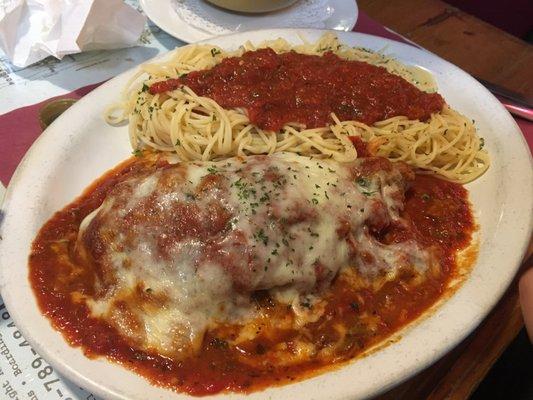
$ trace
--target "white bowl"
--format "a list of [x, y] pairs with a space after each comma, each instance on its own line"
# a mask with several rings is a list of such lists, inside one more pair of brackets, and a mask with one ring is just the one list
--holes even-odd
[[294, 4], [297, 0], [205, 0], [219, 7], [238, 12], [253, 13], [261, 13], [274, 11], [282, 9]]

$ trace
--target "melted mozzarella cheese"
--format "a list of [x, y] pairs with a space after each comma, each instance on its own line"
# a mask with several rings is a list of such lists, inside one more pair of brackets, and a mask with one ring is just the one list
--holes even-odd
[[[205, 330], [219, 323], [244, 323], [255, 317], [255, 308], [249, 297], [256, 290], [268, 290], [278, 301], [300, 305], [299, 298], [325, 289], [342, 268], [356, 268], [359, 274], [369, 279], [385, 274], [395, 275], [401, 268], [414, 268], [422, 274], [430, 264], [430, 256], [413, 241], [384, 246], [371, 235], [370, 230], [393, 223], [402, 223], [399, 215], [407, 182], [405, 172], [384, 161], [384, 168], [367, 168], [370, 161], [363, 159], [344, 166], [329, 160], [320, 160], [283, 153], [277, 155], [230, 159], [220, 162], [194, 162], [162, 168], [147, 176], [131, 177], [114, 188], [100, 207], [82, 222], [77, 246], [80, 254], [98, 269], [97, 296], [88, 303], [94, 316], [105, 318], [139, 347], [175, 357], [181, 357], [199, 348]], [[298, 327], [317, 318], [299, 307], [294, 307]]]

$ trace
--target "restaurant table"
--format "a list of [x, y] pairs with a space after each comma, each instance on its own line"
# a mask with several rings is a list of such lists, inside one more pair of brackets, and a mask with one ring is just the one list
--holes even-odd
[[[513, 284], [498, 305], [476, 331], [455, 349], [433, 365], [391, 391], [380, 396], [379, 399], [466, 399], [483, 378], [494, 362], [516, 335], [522, 326], [517, 297], [516, 285]], [[473, 70], [460, 59], [455, 59], [453, 49], [458, 49], [463, 41], [452, 43], [449, 37], [455, 38], [457, 26], [451, 24], [449, 28], [444, 29], [442, 24], [458, 15], [471, 21], [471, 17], [463, 16], [455, 11], [442, 11], [440, 2], [415, 0], [399, 2], [359, 0], [359, 18], [354, 30], [408, 43], [412, 45], [418, 44], [450, 60], [461, 67], [486, 79], [495, 78], [489, 74], [493, 60], [488, 63], [482, 71]], [[101, 81], [77, 87], [71, 82], [62, 86], [73, 89], [52, 98], [47, 98], [30, 105], [25, 104], [24, 96], [20, 93], [20, 107], [14, 107], [0, 116], [0, 181], [6, 186], [24, 154], [41, 132], [38, 115], [43, 106], [57, 98], [80, 98], [101, 84]], [[96, 399], [94, 395], [80, 389], [58, 377], [58, 384], [64, 384], [50, 398], [59, 398], [68, 392], [72, 400], [85, 399]], [[531, 148], [533, 144], [533, 124], [524, 120], [516, 119]], [[517, 68], [508, 72], [509, 79], [493, 79], [498, 83], [504, 84], [513, 82], [513, 89], [528, 90], [532, 87], [511, 79]], [[477, 40], [487, 27], [469, 23], [466, 37]], [[511, 44], [515, 42], [501, 32], [489, 31], [491, 36], [487, 36], [487, 45], [499, 35]], [[184, 43], [169, 37], [163, 37], [164, 47], [169, 49]], [[0, 333], [10, 321], [8, 315], [0, 320]], [[134, 59], [126, 56], [123, 70], [131, 68]], [[13, 378], [10, 383], [26, 385], [26, 381], [18, 382]], [[498, 64], [493, 71], [504, 71], [502, 65]], [[0, 376], [5, 360], [0, 357]], [[60, 72], [53, 75], [56, 80], [61, 78]], [[376, 22], [369, 15], [381, 20], [384, 24]], [[54, 67], [57, 71], [64, 61]], [[475, 47], [478, 51], [480, 55], [483, 49]], [[384, 26], [391, 27], [402, 35]], [[420, 25], [419, 29], [408, 29]], [[26, 380], [32, 378], [28, 372]], [[400, 3], [404, 4], [405, 10], [401, 8]], [[16, 348], [12, 348], [14, 357]], [[158, 29], [151, 26], [152, 31]], [[402, 15], [401, 20], [396, 17]]]

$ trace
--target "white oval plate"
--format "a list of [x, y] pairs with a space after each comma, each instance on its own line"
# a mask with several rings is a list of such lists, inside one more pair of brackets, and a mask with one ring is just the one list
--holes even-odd
[[[172, 36], [188, 43], [204, 40], [214, 36], [208, 32], [197, 28], [179, 17], [172, 4], [172, 0], [140, 0], [140, 4], [145, 14], [160, 28]], [[332, 29], [342, 31], [351, 31], [355, 25], [358, 17], [358, 8], [355, 0], [330, 0], [330, 4], [334, 11], [328, 19], [324, 21], [326, 29]], [[214, 9], [217, 18], [223, 18], [227, 23], [238, 24], [244, 20], [248, 21], [252, 18], [263, 18], [260, 16], [256, 16], [234, 13], [225, 11], [206, 4], [206, 7]], [[285, 12], [280, 9], [276, 14]], [[262, 26], [256, 26], [255, 29], [260, 29]], [[265, 28], [270, 28], [273, 26], [265, 26]]]
[[[387, 47], [387, 51], [406, 63], [422, 66], [434, 74], [442, 94], [451, 106], [474, 119], [492, 157], [492, 165], [486, 174], [468, 186], [480, 228], [481, 239], [479, 257], [470, 277], [458, 291], [429, 317], [403, 330], [401, 340], [339, 369], [296, 383], [246, 395], [231, 394], [206, 397], [221, 399], [321, 399], [353, 399], [367, 397], [388, 389], [432, 363], [469, 334], [490, 311], [514, 277], [529, 239], [532, 226], [533, 172], [531, 156], [521, 132], [512, 118], [489, 92], [470, 76], [451, 64], [427, 52], [408, 45], [358, 33], [339, 33], [341, 40], [349, 44], [375, 49]], [[1, 294], [19, 329], [36, 350], [67, 378], [105, 398], [142, 400], [185, 399], [190, 396], [175, 393], [150, 385], [145, 379], [103, 358], [94, 360], [84, 357], [81, 349], [70, 347], [40, 312], [29, 284], [27, 262], [31, 243], [43, 223], [82, 192], [91, 182], [131, 154], [126, 127], [116, 128], [107, 125], [102, 118], [103, 108], [118, 97], [132, 70], [109, 81], [80, 100], [51, 125], [32, 146], [12, 178], [4, 202], [5, 217], [1, 226], [0, 259]], [[316, 30], [265, 30], [214, 38], [208, 42], [233, 50], [246, 40], [256, 43], [275, 37], [283, 37], [294, 43], [299, 43], [298, 33], [310, 40], [316, 40], [324, 32]]]

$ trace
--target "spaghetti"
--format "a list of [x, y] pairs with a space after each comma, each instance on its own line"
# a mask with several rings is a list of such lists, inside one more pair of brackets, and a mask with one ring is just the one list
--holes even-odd
[[[466, 183], [480, 176], [489, 167], [489, 158], [472, 122], [446, 105], [438, 112], [434, 112], [426, 119], [410, 119], [402, 114], [368, 124], [355, 120], [342, 120], [331, 112], [329, 123], [313, 128], [301, 123], [287, 121], [278, 131], [270, 130], [253, 123], [245, 107], [224, 107], [209, 96], [200, 96], [187, 85], [181, 84], [159, 92], [152, 91], [153, 85], [163, 85], [168, 81], [186, 80], [186, 75], [194, 71], [210, 70], [230, 57], [240, 57], [247, 52], [258, 50], [252, 43], [247, 43], [235, 51], [229, 52], [210, 45], [191, 45], [173, 51], [163, 60], [142, 65], [140, 70], [128, 83], [121, 102], [113, 105], [105, 112], [108, 123], [115, 124], [128, 120], [130, 140], [135, 151], [147, 148], [176, 153], [183, 160], [206, 160], [286, 151], [316, 157], [328, 157], [340, 162], [349, 162], [357, 158], [357, 151], [350, 138], [358, 137], [365, 142], [370, 153], [394, 160], [401, 160], [428, 173], [437, 173], [452, 181]], [[281, 39], [263, 43], [259, 48], [271, 48], [278, 54], [288, 53], [292, 50], [299, 54], [325, 56], [333, 54], [344, 60], [358, 61], [385, 68], [388, 73], [402, 77], [422, 91], [421, 96], [437, 90], [431, 75], [419, 69], [406, 66], [391, 58], [362, 48], [352, 48], [339, 42], [333, 34], [326, 34], [316, 42], [293, 46]]]

